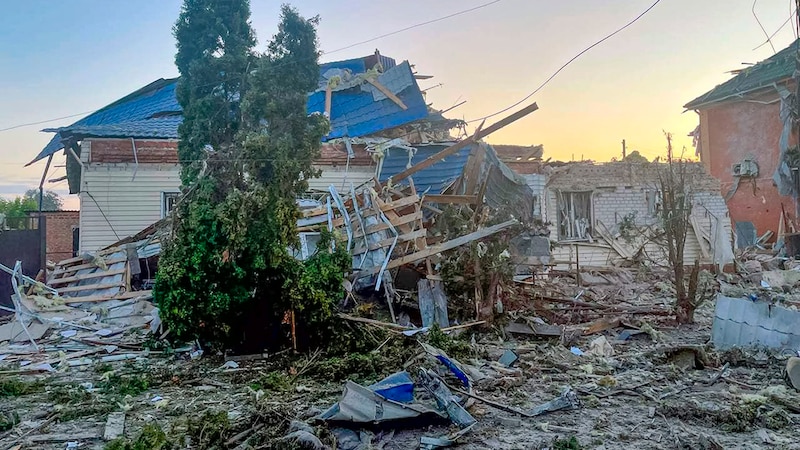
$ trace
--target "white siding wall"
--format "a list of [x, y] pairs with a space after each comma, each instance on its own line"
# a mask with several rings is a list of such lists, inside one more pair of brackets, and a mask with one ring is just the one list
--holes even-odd
[[319, 166], [315, 168], [322, 170], [321, 177], [309, 180], [309, 190], [327, 191], [332, 183], [341, 194], [350, 192], [350, 182], [356, 188], [365, 182], [372, 180], [375, 175], [375, 171], [374, 167], [355, 166], [346, 170], [343, 166]]
[[[180, 185], [179, 166], [175, 164], [140, 164], [137, 169], [136, 164], [89, 164], [90, 142], [84, 141], [81, 158], [84, 163], [80, 197], [80, 252], [92, 252], [101, 249], [123, 238], [137, 233], [162, 218], [162, 192], [179, 192]], [[327, 191], [331, 183], [341, 192], [349, 192], [351, 182], [356, 186], [373, 179], [375, 169], [367, 167], [351, 167], [347, 172], [343, 167], [337, 168], [325, 166], [321, 177], [312, 180], [309, 184], [311, 189]], [[344, 180], [346, 184], [342, 190]]]
[[180, 186], [179, 169], [177, 165], [166, 165], [140, 164], [134, 178], [135, 164], [94, 164], [85, 166], [80, 197], [81, 204], [80, 227], [80, 251], [96, 251], [126, 237], [137, 233], [162, 218], [162, 192], [177, 192]]

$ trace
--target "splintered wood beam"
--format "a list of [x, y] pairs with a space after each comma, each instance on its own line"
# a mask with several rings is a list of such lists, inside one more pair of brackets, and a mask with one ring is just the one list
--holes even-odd
[[332, 94], [332, 90], [330, 85], [329, 83], [326, 87], [325, 96], [325, 111], [324, 113], [326, 117], [330, 119], [331, 115]]
[[385, 95], [402, 109], [407, 110], [408, 108], [401, 99], [394, 94], [390, 90], [375, 79], [367, 78], [367, 82], [372, 85]]
[[429, 203], [452, 204], [476, 204], [478, 201], [478, 197], [475, 195], [446, 195], [443, 194], [439, 195], [424, 195], [424, 201]]
[[484, 129], [480, 127], [473, 135], [447, 148], [411, 167], [391, 177], [388, 184], [395, 184], [419, 171], [427, 168], [446, 157], [456, 153], [469, 145], [530, 114], [538, 109], [538, 105], [534, 103], [506, 117]]
[[[518, 223], [516, 220], [510, 220], [499, 224], [485, 228], [440, 244], [391, 261], [387, 265], [385, 270], [389, 270], [407, 264], [416, 262], [445, 251], [450, 250], [497, 233], [505, 229]], [[356, 273], [358, 278], [376, 274], [382, 270], [379, 266]]]

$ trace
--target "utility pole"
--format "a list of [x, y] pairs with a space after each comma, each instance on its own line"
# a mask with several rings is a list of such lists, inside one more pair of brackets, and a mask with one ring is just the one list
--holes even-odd
[[[798, 74], [800, 74], [800, 39], [795, 41], [796, 61], [794, 75], [795, 91], [793, 118], [798, 125], [798, 133], [800, 133], [800, 121], [797, 120], [800, 118], [800, 79], [798, 79]], [[800, 173], [797, 171], [792, 171], [794, 184], [795, 212], [795, 221], [799, 215], [800, 217], [800, 192], [798, 192], [798, 185], [800, 182]], [[800, 31], [800, 8], [800, 0], [795, 0], [796, 14], [796, 28], [799, 33]], [[800, 145], [800, 142], [795, 142], [795, 145]]]
[[626, 157], [626, 141], [624, 138], [622, 141], [622, 151], [623, 161]]

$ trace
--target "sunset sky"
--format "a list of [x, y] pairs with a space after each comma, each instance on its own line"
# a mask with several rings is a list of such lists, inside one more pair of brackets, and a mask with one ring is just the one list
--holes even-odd
[[[728, 71], [768, 58], [773, 52], [751, 10], [751, 0], [664, 0], [634, 25], [577, 59], [534, 97], [541, 110], [489, 137], [490, 143], [544, 144], [545, 156], [563, 160], [580, 159], [607, 160], [621, 155], [621, 140], [650, 158], [664, 154], [663, 130], [675, 133], [677, 146], [692, 147], [686, 134], [698, 124], [695, 112], [683, 112], [682, 105], [729, 78]], [[96, 110], [158, 78], [177, 76], [173, 62], [175, 43], [170, 31], [180, 9], [181, 0], [73, 0], [62, 2], [27, 0], [0, 4], [0, 129]], [[377, 48], [385, 55], [412, 62], [419, 73], [435, 76], [420, 82], [422, 89], [443, 84], [428, 91], [428, 100], [442, 110], [466, 99], [467, 103], [453, 110], [448, 116], [469, 120], [496, 112], [526, 96], [575, 54], [644, 11], [654, 0], [503, 0], [472, 12], [324, 56], [323, 62], [368, 55]], [[299, 0], [292, 3], [306, 16], [321, 15], [319, 34], [322, 50], [327, 52], [398, 29], [482, 4], [489, 0], [428, 0], [346, 1]], [[38, 185], [45, 161], [23, 168], [52, 137], [39, 129], [68, 125], [82, 116], [0, 132], [0, 196], [13, 196]], [[756, 14], [770, 35], [786, 24], [771, 40], [777, 51], [787, 46], [795, 38], [790, 17], [792, 1], [761, 0], [756, 3]], [[277, 27], [279, 1], [252, 0], [253, 25], [262, 49]], [[65, 173], [63, 156], [57, 156], [48, 178], [60, 177]], [[66, 196], [66, 181], [48, 187]], [[67, 207], [77, 208], [77, 199], [69, 199]]]

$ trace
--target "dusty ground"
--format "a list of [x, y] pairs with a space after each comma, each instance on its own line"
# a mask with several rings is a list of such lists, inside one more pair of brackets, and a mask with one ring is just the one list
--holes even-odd
[[[556, 397], [566, 385], [578, 391], [583, 407], [532, 418], [519, 417], [476, 401], [469, 411], [480, 423], [461, 440], [463, 449], [512, 449], [577, 448], [614, 449], [681, 448], [800, 449], [796, 431], [800, 418], [800, 395], [787, 390], [781, 376], [782, 361], [779, 355], [735, 352], [719, 355], [709, 348], [705, 354], [689, 350], [670, 353], [684, 345], [702, 349], [709, 337], [711, 303], [698, 314], [698, 325], [682, 328], [661, 327], [654, 340], [646, 333], [624, 342], [615, 341], [619, 329], [605, 332], [614, 350], [614, 356], [577, 356], [557, 341], [535, 340], [502, 340], [493, 332], [478, 334], [472, 350], [483, 357], [461, 360], [478, 368], [488, 377], [475, 383], [475, 393], [495, 402], [525, 410]], [[68, 368], [51, 375], [2, 375], [0, 412], [10, 430], [0, 433], [0, 448], [66, 449], [68, 442], [76, 442], [80, 449], [105, 448], [102, 437], [109, 412], [126, 411], [124, 438], [135, 439], [147, 423], [157, 423], [169, 438], [179, 435], [189, 448], [233, 448], [245, 442], [256, 448], [276, 448], [291, 419], [305, 420], [337, 402], [343, 383], [301, 373], [316, 362], [311, 358], [297, 361], [289, 372], [273, 371], [269, 361], [240, 362], [240, 368], [224, 368], [221, 357], [208, 356], [192, 361], [187, 357], [150, 354], [131, 361]], [[420, 435], [439, 436], [449, 431], [443, 426], [399, 430], [385, 429], [361, 433], [361, 442], [371, 440], [372, 448], [395, 449], [418, 448]], [[506, 348], [514, 348], [521, 358], [511, 369], [503, 369], [493, 364]], [[329, 444], [334, 441], [326, 425], [315, 424], [315, 433]], [[574, 345], [586, 351], [596, 335], [580, 337]], [[244, 430], [243, 439], [231, 439]], [[403, 370], [398, 366], [384, 371]]]

